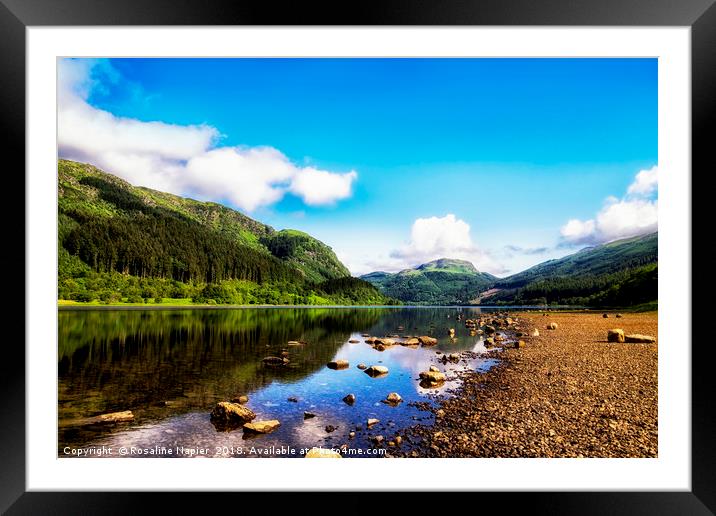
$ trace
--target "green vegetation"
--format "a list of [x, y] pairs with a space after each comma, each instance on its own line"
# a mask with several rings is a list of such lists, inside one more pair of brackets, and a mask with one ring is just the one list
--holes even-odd
[[588, 248], [561, 259], [547, 261], [518, 274], [497, 281], [494, 286], [503, 289], [483, 302], [491, 304], [549, 304], [626, 307], [655, 301], [658, 296], [658, 233], [621, 240], [595, 247]]
[[290, 230], [278, 231], [217, 203], [205, 203], [135, 186], [86, 164], [63, 160], [58, 162], [58, 299], [78, 302], [149, 304], [163, 303], [165, 299], [190, 299], [196, 303], [263, 304], [396, 304], [395, 300], [385, 297], [367, 282], [352, 277], [328, 246], [304, 233]]
[[408, 269], [395, 274], [375, 272], [360, 277], [373, 284], [384, 294], [410, 304], [435, 305], [467, 304], [481, 292], [485, 291], [498, 279], [489, 274], [478, 272], [471, 263], [466, 261], [442, 258], [419, 266], [413, 269]]

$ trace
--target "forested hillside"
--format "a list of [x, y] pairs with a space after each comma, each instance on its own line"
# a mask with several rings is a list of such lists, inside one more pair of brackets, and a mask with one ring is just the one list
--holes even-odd
[[353, 278], [329, 247], [307, 234], [291, 230], [277, 231], [236, 211], [215, 203], [201, 202], [131, 185], [125, 181], [85, 164], [60, 159], [58, 166], [58, 250], [58, 298], [81, 301], [128, 302], [159, 302], [167, 298], [209, 303], [264, 304], [342, 304], [349, 299], [351, 303], [382, 304], [394, 302], [381, 294], [368, 283]]

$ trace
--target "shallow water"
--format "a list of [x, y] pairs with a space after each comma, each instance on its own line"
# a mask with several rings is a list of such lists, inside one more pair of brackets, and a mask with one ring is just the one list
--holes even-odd
[[[472, 337], [457, 316], [473, 319], [484, 308], [251, 308], [212, 310], [107, 310], [63, 311], [59, 313], [58, 374], [59, 419], [58, 452], [59, 457], [74, 456], [70, 450], [104, 447], [113, 449], [107, 456], [138, 456], [142, 457], [229, 456], [302, 456], [302, 450], [316, 446], [336, 447], [346, 443], [352, 456], [373, 456], [371, 437], [382, 434], [386, 442], [408, 425], [430, 422], [430, 413], [410, 404], [422, 401], [433, 402], [434, 395], [448, 395], [457, 385], [457, 370], [489, 369], [496, 360], [478, 356], [485, 351], [481, 337]], [[273, 433], [250, 437], [239, 428], [231, 431], [216, 430], [208, 415], [216, 403], [247, 394], [247, 406], [257, 414], [256, 420], [278, 419], [282, 425]], [[364, 342], [363, 333], [375, 336], [400, 335], [431, 335], [440, 340], [435, 347], [392, 346], [381, 352]], [[131, 422], [99, 427], [80, 426], [75, 423], [82, 418], [130, 409], [136, 418]], [[446, 372], [449, 380], [440, 387], [427, 389], [419, 385], [418, 374], [433, 365]], [[387, 366], [390, 374], [374, 379], [356, 367], [360, 363]], [[479, 354], [444, 366], [437, 351], [444, 353], [471, 351]], [[284, 366], [267, 366], [261, 360], [267, 356], [277, 356], [288, 350], [290, 363]], [[396, 392], [405, 400], [395, 407], [381, 402], [390, 392]], [[336, 359], [349, 360], [350, 368], [331, 370], [325, 364]], [[352, 407], [341, 400], [350, 392], [357, 397]], [[367, 430], [367, 418], [379, 418], [380, 422]], [[292, 340], [307, 342], [298, 346], [286, 346]], [[316, 417], [304, 420], [304, 411], [315, 413]], [[449, 337], [448, 328], [456, 329], [455, 339]], [[327, 424], [338, 428], [326, 433]]]

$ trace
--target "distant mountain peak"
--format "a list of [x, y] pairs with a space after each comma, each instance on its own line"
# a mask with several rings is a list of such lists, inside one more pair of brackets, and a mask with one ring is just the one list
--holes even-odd
[[477, 273], [479, 272], [475, 266], [471, 262], [466, 260], [445, 258], [441, 258], [422, 264], [413, 268], [416, 270], [423, 270], [421, 271], [439, 269], [449, 271], [473, 273]]

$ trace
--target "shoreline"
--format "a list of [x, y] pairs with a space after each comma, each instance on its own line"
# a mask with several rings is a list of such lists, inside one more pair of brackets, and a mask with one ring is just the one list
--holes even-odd
[[[450, 398], [437, 400], [428, 410], [435, 416], [431, 425], [415, 425], [402, 432], [419, 444], [412, 451], [393, 449], [388, 453], [393, 457], [658, 457], [658, 403], [657, 360], [658, 344], [606, 343], [607, 329], [622, 328], [628, 333], [640, 333], [657, 336], [657, 312], [625, 314], [620, 318], [603, 318], [602, 313], [551, 312], [546, 318], [541, 312], [510, 312], [520, 320], [520, 330], [528, 335], [537, 327], [539, 337], [519, 337], [527, 344], [521, 349], [506, 348], [486, 354], [501, 361], [487, 372], [470, 372], [462, 377], [462, 384]], [[546, 330], [547, 322], [557, 322], [558, 330]]]

